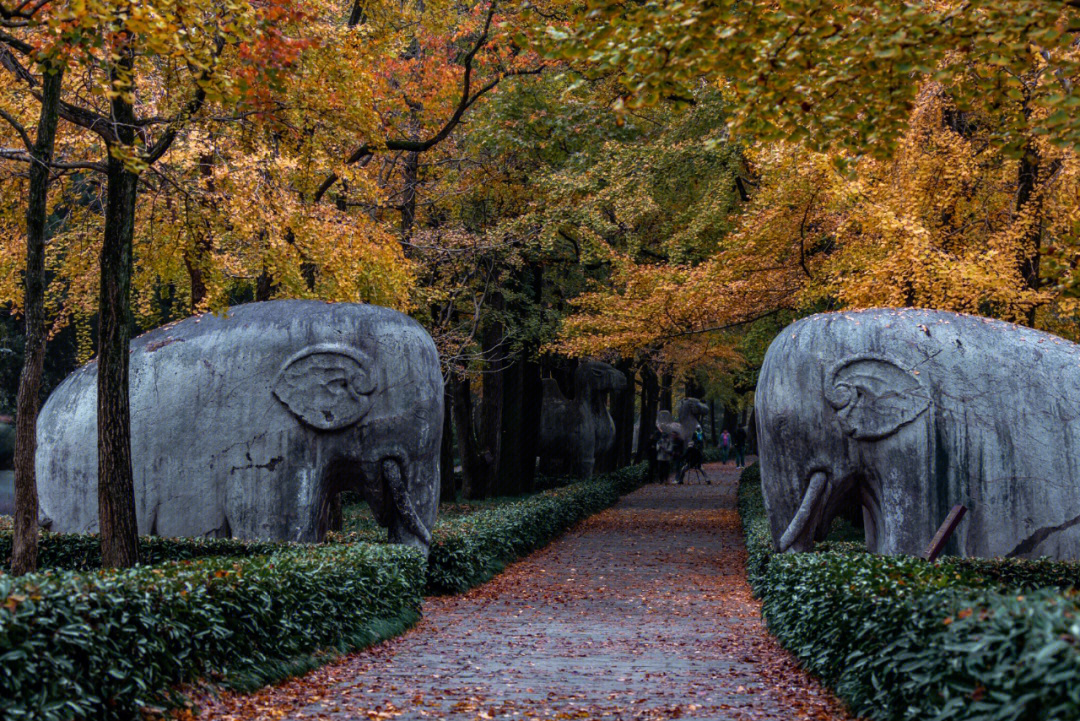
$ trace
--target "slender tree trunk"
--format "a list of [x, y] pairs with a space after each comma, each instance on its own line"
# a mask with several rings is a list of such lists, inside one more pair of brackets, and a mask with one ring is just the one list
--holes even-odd
[[26, 219], [27, 230], [24, 311], [26, 336], [24, 362], [17, 395], [15, 455], [15, 519], [11, 568], [13, 576], [35, 571], [37, 567], [38, 504], [35, 464], [36, 454], [36, 430], [45, 348], [45, 315], [44, 311], [45, 279], [44, 264], [49, 176], [59, 117], [58, 113], [63, 76], [62, 67], [43, 66], [42, 98], [36, 140], [32, 152]]
[[613, 397], [613, 415], [616, 428], [616, 438], [614, 462], [615, 469], [631, 464], [633, 449], [635, 384], [634, 380], [635, 372], [631, 361], [625, 360], [617, 364], [617, 368], [623, 373], [627, 380], [627, 385], [624, 390]]
[[502, 378], [502, 414], [501, 423], [502, 429], [499, 467], [493, 479], [492, 495], [516, 495], [523, 492], [522, 471], [523, 464], [522, 441], [523, 407], [523, 362], [519, 356], [504, 367], [500, 374]]
[[[213, 238], [209, 223], [205, 223], [201, 230], [195, 229], [196, 236], [192, 248], [185, 250], [183, 260], [189, 275], [191, 291], [191, 312], [195, 313], [208, 296], [208, 289], [206, 277], [209, 264], [209, 259], [213, 246]], [[213, 172], [215, 158], [211, 151], [200, 156], [199, 161], [199, 171], [208, 191], [213, 192], [215, 188]]]
[[[1037, 192], [1037, 187], [1041, 161], [1039, 150], [1034, 141], [1029, 141], [1021, 158], [1018, 170], [1015, 216], [1027, 213], [1032, 219], [1032, 225], [1026, 233], [1019, 261], [1021, 274], [1027, 287], [1032, 290], [1038, 290], [1041, 284], [1040, 273], [1040, 265], [1042, 230], [1042, 208], [1041, 196]], [[1035, 321], [1035, 308], [1031, 308], [1027, 315], [1027, 324], [1033, 328]]]
[[710, 426], [711, 445], [715, 448], [718, 444], [717, 428], [716, 419], [715, 400], [709, 400]]
[[534, 491], [539, 445], [540, 417], [543, 394], [540, 365], [532, 360], [524, 360], [522, 372], [522, 414], [521, 471], [522, 477], [521, 490], [526, 493]]
[[273, 277], [264, 268], [256, 278], [255, 293], [255, 301], [258, 302], [268, 301], [272, 298], [274, 287]]
[[467, 498], [475, 498], [482, 497], [483, 474], [479, 458], [472, 417], [473, 411], [470, 383], [467, 378], [455, 378], [452, 382], [453, 401], [452, 405], [457, 442], [463, 470], [463, 495]]
[[497, 476], [500, 465], [503, 409], [504, 403], [503, 363], [499, 356], [502, 352], [503, 337], [501, 323], [494, 321], [489, 323], [482, 336], [483, 355], [487, 358], [480, 405], [481, 421], [480, 455], [483, 469], [483, 482], [473, 491], [480, 494], [473, 498], [482, 498], [490, 495], [497, 486]]
[[401, 206], [401, 235], [403, 241], [408, 241], [411, 237], [416, 218], [416, 209], [417, 189], [419, 182], [419, 153], [411, 152], [406, 155], [403, 173], [404, 177], [403, 198]]
[[661, 381], [659, 406], [660, 410], [666, 410], [670, 412], [673, 410], [673, 376], [669, 373], [665, 373]]
[[[132, 253], [138, 177], [110, 152], [107, 164], [107, 194], [103, 241], [100, 259], [98, 378], [98, 489], [100, 537], [103, 567], [129, 567], [138, 563], [138, 537], [131, 457], [129, 390], [129, 355], [131, 330], [130, 289], [132, 270]], [[131, 105], [120, 96], [111, 101], [120, 141], [130, 148], [133, 143], [136, 118]], [[119, 62], [130, 77], [131, 55], [126, 52]]]
[[649, 451], [650, 439], [655, 428], [660, 390], [656, 373], [644, 362], [640, 369], [642, 382], [641, 403], [641, 412], [639, 424], [638, 449], [638, 463], [650, 457]]
[[211, 248], [209, 237], [198, 237], [195, 242], [195, 249], [191, 252], [185, 252], [183, 259], [189, 275], [191, 294], [190, 304], [191, 312], [195, 313], [200, 306], [205, 300], [208, 294], [205, 268], [206, 260]]
[[738, 417], [736, 412], [726, 406], [723, 409], [723, 429], [729, 431], [733, 436], [735, 428], [738, 426]]
[[444, 415], [442, 429], [442, 435], [440, 455], [440, 503], [450, 503], [455, 500], [456, 494], [454, 479], [453, 435], [452, 410], [452, 381], [447, 383], [444, 389]]

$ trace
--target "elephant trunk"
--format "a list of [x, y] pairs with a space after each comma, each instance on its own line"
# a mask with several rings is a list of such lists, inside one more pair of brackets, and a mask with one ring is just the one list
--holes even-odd
[[802, 546], [808, 546], [813, 539], [811, 531], [814, 519], [819, 515], [820, 504], [828, 488], [828, 475], [823, 471], [817, 471], [812, 474], [809, 484], [799, 507], [780, 540], [779, 551], [785, 552], [795, 546], [797, 542], [803, 541], [795, 550], [808, 550]]
[[[431, 533], [415, 509], [408, 489], [407, 476], [403, 471], [404, 460], [388, 458], [382, 461], [381, 468], [382, 476], [387, 485], [392, 501], [397, 512], [397, 518], [403, 529], [420, 542], [425, 550], [431, 545]], [[411, 539], [407, 538], [392, 538], [393, 541], [408, 543]], [[393, 525], [390, 532], [400, 536], [400, 530], [395, 532]]]

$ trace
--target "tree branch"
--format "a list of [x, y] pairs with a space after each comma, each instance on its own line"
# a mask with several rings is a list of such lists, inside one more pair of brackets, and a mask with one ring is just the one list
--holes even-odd
[[[495, 13], [497, 0], [491, 1], [481, 34], [462, 59], [462, 65], [464, 69], [461, 97], [451, 116], [437, 133], [425, 140], [391, 140], [386, 142], [385, 149], [421, 153], [427, 151], [447, 138], [460, 122], [465, 112], [483, 95], [495, 87], [504, 76], [539, 74], [544, 68], [509, 72], [500, 75], [476, 92], [472, 92], [472, 85], [473, 62], [477, 54], [487, 42]], [[320, 201], [328, 190], [341, 178], [335, 173], [330, 173], [316, 191], [313, 199], [316, 203]], [[352, 165], [374, 152], [370, 144], [365, 144], [356, 149], [346, 160], [346, 165]]]
[[25, 146], [28, 152], [32, 152], [33, 148], [33, 143], [24, 127], [18, 121], [15, 117], [0, 107], [0, 116], [12, 126], [19, 135]]
[[[106, 166], [102, 163], [90, 161], [78, 161], [74, 162], [50, 162], [48, 165], [51, 169], [72, 171], [73, 170], [90, 170], [96, 172], [106, 172]], [[0, 159], [29, 163], [39, 162], [28, 153], [18, 150], [7, 148], [0, 148]]]
[[662, 336], [657, 340], [666, 340], [693, 335], [728, 330], [766, 318], [776, 314], [785, 309], [783, 308], [775, 308], [761, 314], [742, 320], [733, 322], [725, 325], [692, 330], [679, 332]]

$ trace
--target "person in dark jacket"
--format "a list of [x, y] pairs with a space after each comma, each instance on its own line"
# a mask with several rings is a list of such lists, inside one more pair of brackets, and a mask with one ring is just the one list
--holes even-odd
[[747, 433], [744, 427], [737, 426], [734, 437], [734, 446], [736, 465], [737, 468], [743, 468], [745, 464], [745, 450], [747, 439]]
[[659, 482], [666, 483], [670, 474], [672, 463], [674, 456], [674, 438], [671, 433], [661, 432], [660, 437], [656, 445], [658, 476]]

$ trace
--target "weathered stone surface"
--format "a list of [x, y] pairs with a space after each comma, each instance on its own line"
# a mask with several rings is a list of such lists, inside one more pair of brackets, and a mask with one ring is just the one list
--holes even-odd
[[697, 398], [685, 398], [677, 405], [678, 419], [674, 418], [669, 411], [663, 410], [657, 413], [657, 425], [663, 432], [676, 434], [686, 446], [693, 437], [696, 429], [708, 412], [708, 406]]
[[596, 361], [584, 361], [577, 367], [574, 378], [574, 400], [568, 400], [563, 395], [554, 379], [544, 379], [540, 429], [540, 468], [543, 473], [554, 475], [566, 474], [581, 477], [591, 477], [597, 457], [609, 451], [614, 443], [615, 426], [606, 403], [606, 392], [623, 390], [627, 383], [625, 375], [608, 364]]
[[5, 470], [0, 472], [0, 515], [10, 515], [14, 513], [14, 471]]
[[[362, 491], [393, 540], [427, 548], [437, 509], [443, 393], [438, 357], [433, 342], [420, 325], [403, 314], [376, 306], [299, 301], [274, 301], [233, 307], [224, 318], [208, 314], [178, 322], [133, 339], [131, 359], [132, 450], [139, 533], [169, 536], [209, 536], [304, 541], [319, 541], [327, 530], [331, 497], [345, 488]], [[39, 422], [37, 470], [43, 516], [54, 531], [85, 532], [97, 529], [96, 362], [91, 362], [68, 377], [45, 402]]]
[[1080, 347], [1056, 336], [998, 321], [937, 311], [879, 309], [812, 316], [787, 327], [772, 344], [765, 358], [755, 398], [757, 431], [764, 489], [774, 543], [782, 550], [807, 550], [851, 493], [863, 505], [868, 548], [881, 553], [919, 555], [954, 504], [963, 503], [970, 511], [946, 546], [946, 553], [982, 557], [1000, 556], [1080, 559]]

